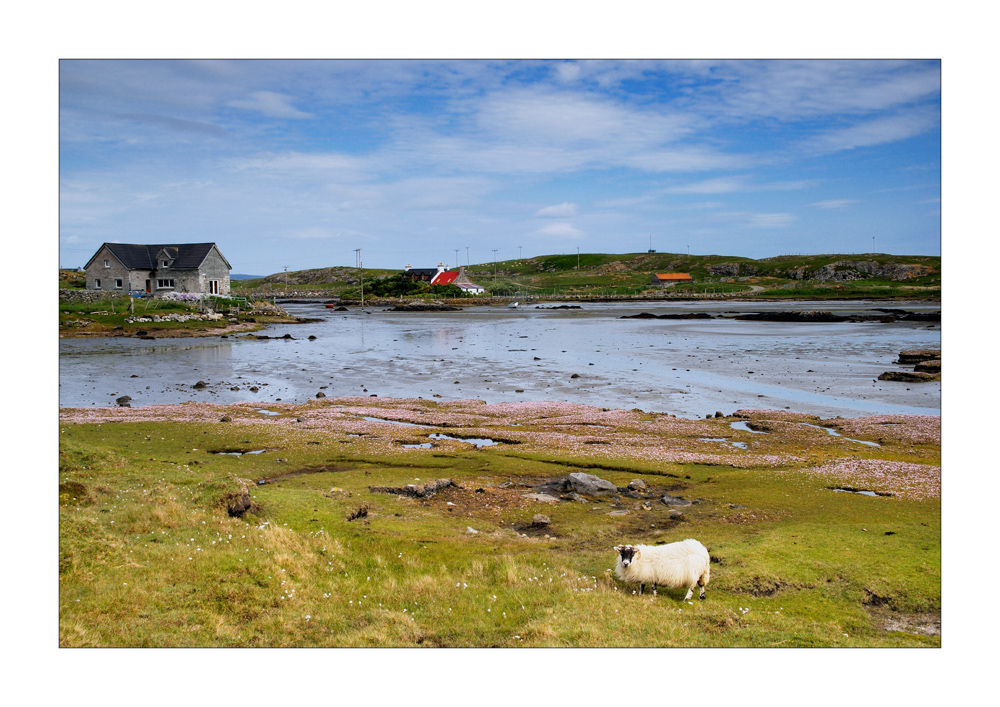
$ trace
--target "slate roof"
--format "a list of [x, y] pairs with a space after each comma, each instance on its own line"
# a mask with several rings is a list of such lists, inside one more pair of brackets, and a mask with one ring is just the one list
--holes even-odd
[[[131, 270], [155, 270], [158, 266], [156, 256], [162, 249], [167, 249], [175, 260], [170, 267], [174, 270], [194, 270], [198, 269], [215, 244], [211, 243], [176, 244], [139, 244], [105, 243], [101, 247], [107, 247], [124, 266]], [[90, 265], [88, 261], [86, 268]]]
[[439, 271], [437, 268], [411, 268], [403, 272], [403, 275], [412, 279], [417, 279], [426, 278], [430, 279], [436, 276]]

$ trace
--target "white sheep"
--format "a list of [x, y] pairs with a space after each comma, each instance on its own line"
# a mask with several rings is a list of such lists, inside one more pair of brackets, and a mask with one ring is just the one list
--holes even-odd
[[698, 540], [687, 539], [680, 542], [656, 546], [640, 545], [622, 545], [614, 548], [619, 554], [615, 572], [619, 579], [627, 583], [639, 582], [641, 595], [647, 583], [652, 584], [655, 594], [657, 585], [676, 589], [687, 588], [686, 601], [692, 597], [694, 587], [700, 585], [700, 599], [705, 599], [705, 589], [710, 577], [710, 559], [708, 551]]

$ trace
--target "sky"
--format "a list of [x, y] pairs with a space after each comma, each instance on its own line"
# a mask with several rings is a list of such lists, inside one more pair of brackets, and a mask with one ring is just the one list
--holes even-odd
[[760, 258], [785, 254], [846, 253], [940, 254], [940, 170], [941, 67], [939, 61], [851, 60], [641, 61], [219, 60], [63, 60], [59, 62], [60, 266], [83, 266], [102, 243], [216, 242], [237, 273], [259, 274], [358, 263], [375, 268], [454, 266], [558, 253], [686, 252]]

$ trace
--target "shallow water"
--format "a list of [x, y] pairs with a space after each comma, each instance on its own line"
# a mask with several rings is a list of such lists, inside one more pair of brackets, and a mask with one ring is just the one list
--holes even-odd
[[[890, 413], [939, 415], [940, 383], [901, 383], [874, 380], [884, 371], [906, 369], [893, 363], [902, 349], [940, 348], [940, 326], [923, 323], [795, 323], [739, 321], [731, 319], [687, 320], [622, 320], [621, 316], [646, 311], [658, 314], [706, 311], [713, 314], [819, 308], [840, 313], [869, 312], [885, 303], [723, 302], [688, 303], [584, 303], [581, 310], [476, 307], [459, 312], [400, 313], [374, 309], [334, 312], [319, 305], [286, 305], [291, 313], [321, 320], [315, 323], [271, 326], [265, 333], [276, 338], [290, 333], [294, 340], [229, 338], [173, 339], [64, 339], [60, 341], [60, 405], [66, 407], [109, 406], [121, 395], [132, 396], [131, 406], [194, 400], [224, 403], [244, 401], [304, 403], [321, 391], [328, 396], [420, 397], [442, 401], [475, 398], [491, 403], [547, 400], [577, 402], [599, 407], [650, 410], [692, 418], [744, 408], [788, 409], [830, 418]], [[891, 307], [913, 311], [938, 310], [936, 306], [892, 302]], [[203, 391], [191, 387], [200, 379], [209, 384]]]

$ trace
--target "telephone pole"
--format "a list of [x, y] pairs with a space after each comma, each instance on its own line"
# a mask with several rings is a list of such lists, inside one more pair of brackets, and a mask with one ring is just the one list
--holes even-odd
[[498, 249], [492, 249], [492, 250], [494, 257], [494, 283], [496, 283], [497, 271], [497, 259], [496, 261], [497, 253]]
[[363, 308], [364, 304], [363, 285], [363, 264], [361, 258], [361, 250], [363, 249], [357, 248], [359, 249], [354, 249], [356, 253], [356, 263], [359, 270], [360, 277], [361, 293], [361, 307]]

